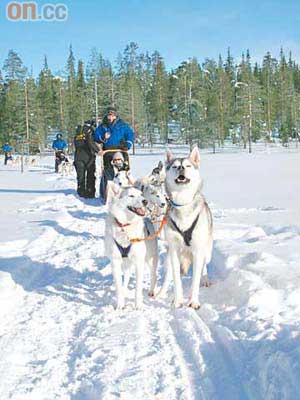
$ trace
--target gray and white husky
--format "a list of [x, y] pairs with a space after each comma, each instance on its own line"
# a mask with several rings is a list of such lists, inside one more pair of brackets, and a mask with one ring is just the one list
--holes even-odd
[[149, 264], [151, 275], [151, 284], [149, 295], [154, 296], [156, 281], [156, 272], [158, 260], [158, 246], [156, 238], [148, 241], [132, 242], [129, 240], [138, 238], [139, 239], [153, 234], [154, 230], [149, 220], [145, 220], [147, 202], [142, 195], [141, 191], [133, 187], [130, 187], [122, 189], [112, 182], [108, 186], [108, 195], [107, 199], [108, 209], [105, 232], [105, 250], [107, 257], [111, 259], [111, 264], [117, 296], [117, 308], [125, 308], [125, 299], [130, 276], [131, 269], [135, 268], [136, 278], [135, 305], [139, 309], [143, 303], [143, 284], [144, 268], [145, 264]]
[[165, 281], [161, 290], [158, 296], [164, 297], [169, 287], [170, 275], [172, 268], [174, 283], [174, 303], [175, 307], [179, 307], [183, 305], [183, 292], [181, 278], [181, 272], [187, 272], [191, 265], [193, 266], [193, 275], [188, 306], [196, 309], [200, 307], [199, 300], [199, 290], [201, 277], [205, 278], [206, 266], [211, 260], [213, 242], [212, 231], [212, 217], [211, 212], [201, 192], [202, 186], [202, 180], [199, 173], [200, 159], [199, 149], [195, 147], [187, 158], [174, 158], [171, 152], [167, 150], [166, 169], [166, 190], [170, 203], [170, 208], [168, 214], [168, 222], [165, 228], [165, 235], [168, 246], [168, 250], [166, 264], [167, 269], [166, 274]]
[[165, 181], [166, 173], [165, 168], [162, 161], [159, 161], [158, 165], [154, 168], [149, 176], [148, 175], [149, 182], [155, 186], [162, 187]]
[[[148, 177], [142, 178], [135, 181], [134, 186], [135, 187], [142, 191], [143, 196], [148, 202], [148, 210], [150, 211], [151, 217], [156, 217], [162, 214], [165, 209], [167, 205], [167, 199], [165, 194], [162, 188], [154, 185], [150, 183]], [[154, 214], [152, 215], [153, 210]]]
[[[150, 183], [148, 177], [137, 180], [134, 185], [134, 186], [141, 190], [144, 198], [148, 201], [147, 209], [148, 211], [148, 215], [151, 220], [153, 225], [156, 232], [159, 230], [163, 216], [166, 212], [168, 203], [167, 202], [167, 198], [164, 190], [162, 186], [156, 186]], [[164, 240], [164, 232], [162, 231], [159, 235], [160, 239]]]

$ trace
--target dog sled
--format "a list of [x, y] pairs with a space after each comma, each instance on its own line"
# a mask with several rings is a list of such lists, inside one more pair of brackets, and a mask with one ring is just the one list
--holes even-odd
[[[130, 164], [128, 150], [116, 148], [112, 149], [108, 149], [103, 151], [101, 157], [101, 169], [100, 192], [100, 197], [105, 205], [107, 192], [107, 185], [108, 181], [112, 181], [114, 179], [116, 172], [121, 170], [130, 171]], [[118, 158], [115, 158], [117, 154]]]
[[68, 162], [68, 159], [64, 151], [60, 150], [57, 150], [55, 153], [55, 155], [56, 159], [60, 161], [60, 162], [64, 161]]
[[62, 150], [57, 150], [55, 153], [55, 172], [59, 173], [59, 168], [62, 163], [68, 163], [69, 161], [64, 151]]

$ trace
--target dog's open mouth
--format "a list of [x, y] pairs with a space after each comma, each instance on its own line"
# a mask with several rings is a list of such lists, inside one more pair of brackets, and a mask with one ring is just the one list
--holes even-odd
[[186, 184], [190, 182], [190, 179], [186, 178], [185, 176], [181, 174], [181, 175], [178, 176], [175, 180], [176, 183], [179, 184]]
[[129, 206], [128, 209], [136, 214], [140, 216], [145, 216], [146, 212], [144, 208], [133, 207]]

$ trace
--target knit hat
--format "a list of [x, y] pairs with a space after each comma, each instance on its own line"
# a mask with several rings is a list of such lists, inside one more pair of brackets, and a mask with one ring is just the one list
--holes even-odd
[[111, 106], [107, 108], [105, 114], [106, 116], [111, 113], [115, 113], [113, 114], [117, 115], [117, 109], [113, 106]]

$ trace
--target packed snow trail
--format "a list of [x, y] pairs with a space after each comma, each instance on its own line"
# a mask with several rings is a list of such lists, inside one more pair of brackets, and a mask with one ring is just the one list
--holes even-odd
[[[149, 275], [145, 276], [145, 305], [143, 310], [136, 311], [130, 306], [124, 311], [114, 311], [115, 297], [109, 260], [104, 254], [103, 240], [106, 209], [96, 200], [81, 200], [74, 192], [74, 177], [57, 177], [45, 168], [37, 169], [36, 174], [44, 175], [46, 192], [30, 200], [19, 209], [19, 216], [30, 215], [33, 228], [37, 225], [39, 234], [35, 239], [10, 241], [2, 241], [0, 255], [0, 315], [2, 323], [0, 327], [0, 399], [27, 400], [70, 399], [74, 400], [147, 399], [210, 399], [285, 399], [290, 400], [299, 398], [300, 350], [299, 324], [300, 318], [300, 228], [293, 225], [265, 224], [266, 219], [277, 221], [282, 207], [235, 208], [218, 208], [212, 204], [215, 220], [215, 247], [213, 260], [208, 269], [213, 285], [200, 290], [201, 309], [197, 311], [186, 308], [176, 310], [172, 308], [172, 289], [167, 300], [153, 300], [146, 297]], [[160, 242], [161, 264], [165, 256], [165, 245]], [[184, 277], [185, 294], [192, 277]], [[164, 269], [159, 265], [159, 281], [161, 285]], [[132, 279], [130, 297], [133, 305], [134, 283]], [[249, 213], [255, 223], [249, 223]]]

